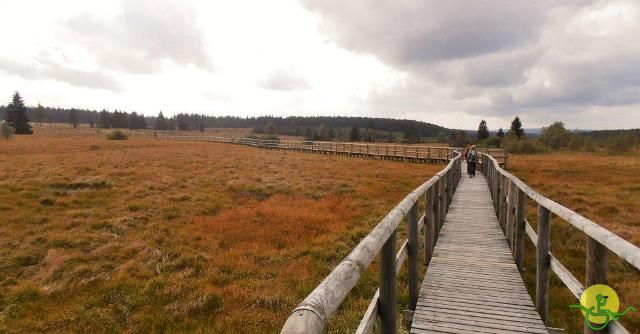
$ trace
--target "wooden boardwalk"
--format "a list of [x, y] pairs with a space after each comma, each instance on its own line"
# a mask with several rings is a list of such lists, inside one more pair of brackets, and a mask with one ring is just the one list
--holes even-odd
[[471, 179], [464, 175], [454, 196], [439, 237], [421, 289], [412, 324], [411, 333], [547, 333], [547, 330], [533, 304], [514, 261], [509, 247], [498, 222], [485, 176], [478, 172], [475, 178]]

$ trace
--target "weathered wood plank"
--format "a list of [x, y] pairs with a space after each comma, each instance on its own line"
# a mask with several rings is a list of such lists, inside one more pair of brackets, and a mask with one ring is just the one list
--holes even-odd
[[[521, 278], [512, 253], [498, 221], [486, 182], [482, 175], [477, 175], [475, 179], [462, 178], [454, 196], [439, 237], [421, 289], [412, 325], [411, 333], [435, 332], [450, 333], [499, 333], [508, 332], [531, 333], [546, 333], [546, 329], [535, 308]], [[504, 202], [504, 213], [506, 222], [507, 206]], [[514, 222], [516, 211], [512, 212]]]

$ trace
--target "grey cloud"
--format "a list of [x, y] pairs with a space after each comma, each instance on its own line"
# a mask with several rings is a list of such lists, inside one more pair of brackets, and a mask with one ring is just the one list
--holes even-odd
[[347, 2], [338, 0], [304, 0], [304, 4], [313, 11], [319, 13], [324, 22], [323, 29], [333, 37], [344, 47], [352, 50], [375, 54], [387, 62], [401, 66], [472, 57], [521, 46], [536, 40], [545, 18], [544, 1], [523, 2], [490, 0], [472, 1], [448, 1], [426, 0], [397, 1], [389, 0], [356, 0]]
[[163, 60], [170, 60], [176, 63], [185, 65], [190, 64], [208, 70], [212, 70], [212, 64], [206, 51], [203, 36], [198, 26], [194, 11], [187, 4], [170, 1], [144, 0], [128, 0], [123, 2], [122, 14], [107, 20], [103, 20], [87, 15], [78, 16], [69, 20], [65, 26], [71, 42], [81, 43], [89, 52], [94, 54], [99, 63], [103, 66], [127, 72], [142, 73], [150, 73], [156, 71], [160, 66]]
[[68, 83], [74, 86], [87, 88], [107, 90], [120, 93], [123, 89], [122, 85], [115, 79], [99, 71], [84, 71], [66, 67], [53, 63], [24, 64], [0, 57], [0, 70], [8, 74], [14, 75], [31, 80], [55, 80]]
[[[640, 105], [640, 49], [633, 36], [640, 36], [640, 10], [638, 2], [630, 0], [612, 2], [594, 0], [556, 1], [519, 1], [497, 0], [463, 1], [408, 0], [404, 1], [380, 0], [302, 0], [303, 4], [319, 16], [320, 29], [342, 48], [373, 55], [386, 64], [410, 75], [411, 81], [384, 91], [371, 93], [365, 102], [371, 110], [398, 113], [429, 113], [466, 112], [480, 116], [512, 117], [516, 113], [527, 114], [544, 122], [543, 113], [574, 113], [581, 108], [608, 108]], [[617, 27], [618, 22], [607, 24], [606, 30], [616, 32], [602, 37], [603, 26], [584, 24], [593, 17], [589, 15], [608, 5], [621, 5], [635, 7], [635, 17], [628, 18]], [[589, 29], [600, 29], [596, 34]]]
[[271, 73], [263, 80], [258, 84], [262, 88], [273, 90], [289, 91], [310, 89], [311, 85], [303, 74], [293, 69], [280, 69]]

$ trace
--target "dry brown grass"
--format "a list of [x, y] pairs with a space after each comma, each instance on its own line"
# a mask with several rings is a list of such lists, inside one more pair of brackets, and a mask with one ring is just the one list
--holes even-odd
[[[104, 137], [68, 134], [61, 136], [39, 132], [32, 136], [19, 136], [8, 142], [0, 142], [0, 332], [276, 332], [290, 312], [400, 199], [443, 167], [265, 150], [226, 144], [164, 141], [135, 136], [126, 141], [109, 141]], [[337, 333], [354, 328], [375, 288], [376, 275], [367, 273], [331, 326]]]
[[[640, 154], [636, 152], [623, 155], [607, 155], [592, 153], [564, 152], [556, 152], [547, 154], [529, 155], [514, 155], [509, 162], [509, 169], [518, 177], [546, 196], [590, 219], [637, 246], [640, 244]], [[551, 230], [552, 245], [550, 250], [584, 283], [586, 238], [583, 233], [565, 222], [555, 218]], [[629, 305], [640, 306], [640, 272], [624, 262], [610, 252], [609, 283], [619, 294], [625, 307]], [[550, 314], [554, 326], [565, 328], [571, 333], [581, 332], [582, 327], [581, 316], [574, 310], [569, 310], [568, 305], [575, 302], [574, 298], [557, 278], [552, 274]], [[527, 246], [527, 270], [525, 277], [530, 291], [534, 296], [535, 286], [535, 250], [530, 242]], [[622, 319], [622, 323], [633, 333], [640, 333], [640, 312], [631, 312]], [[535, 206], [530, 201], [528, 207], [528, 217], [534, 228], [536, 219]]]

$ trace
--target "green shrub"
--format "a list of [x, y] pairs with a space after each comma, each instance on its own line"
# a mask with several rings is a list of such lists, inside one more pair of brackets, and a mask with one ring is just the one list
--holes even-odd
[[0, 138], [7, 140], [11, 139], [15, 133], [15, 129], [9, 125], [6, 121], [2, 121], [1, 123], [0, 121]]
[[128, 140], [128, 135], [123, 132], [119, 130], [116, 130], [107, 135], [107, 139], [110, 140]]
[[506, 149], [509, 153], [530, 154], [542, 152], [546, 149], [539, 143], [533, 139], [525, 138], [519, 139], [514, 135], [509, 135], [502, 139], [502, 147]]
[[501, 147], [501, 139], [503, 138], [497, 137], [492, 137], [485, 139], [481, 140], [478, 144], [478, 146], [482, 147], [497, 148]]

